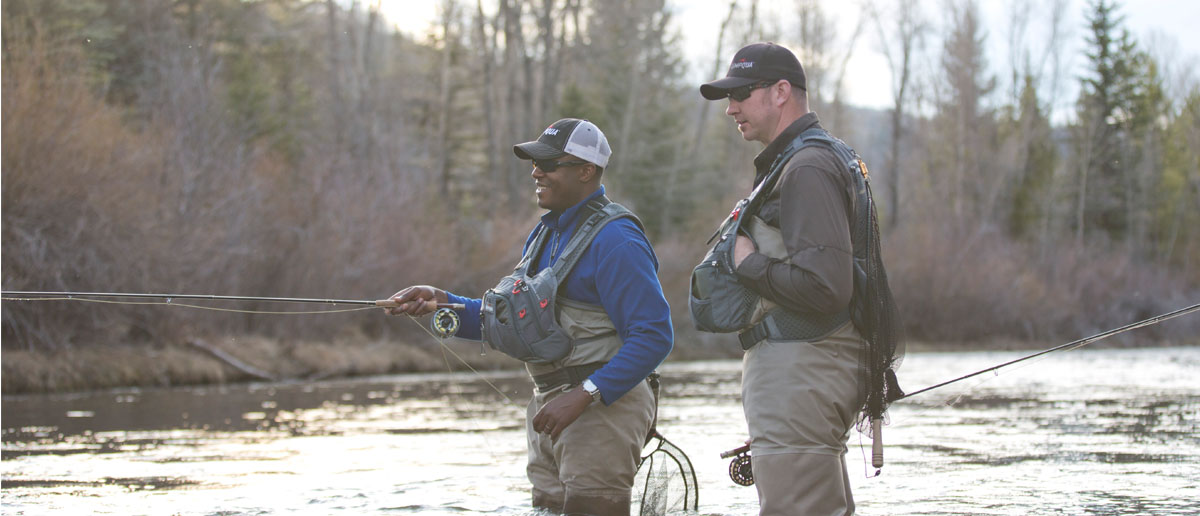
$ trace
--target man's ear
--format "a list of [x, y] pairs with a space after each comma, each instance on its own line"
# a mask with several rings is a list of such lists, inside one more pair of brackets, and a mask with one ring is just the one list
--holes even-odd
[[588, 163], [580, 168], [580, 171], [578, 176], [580, 183], [587, 183], [594, 179], [597, 171], [596, 165], [592, 163]]
[[786, 103], [793, 93], [793, 89], [790, 82], [781, 80], [774, 84], [770, 88], [775, 95], [775, 102], [776, 106], [781, 106]]

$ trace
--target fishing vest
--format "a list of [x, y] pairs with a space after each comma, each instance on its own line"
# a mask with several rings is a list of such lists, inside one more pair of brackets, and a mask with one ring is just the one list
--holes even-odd
[[564, 247], [556, 262], [529, 277], [528, 269], [546, 245], [550, 231], [544, 225], [540, 228], [513, 272], [484, 294], [481, 309], [482, 338], [490, 347], [524, 362], [531, 375], [538, 375], [566, 367], [608, 361], [620, 348], [623, 343], [604, 307], [557, 296], [568, 275], [603, 227], [610, 222], [625, 217], [631, 218], [641, 228], [641, 223], [632, 212], [602, 195], [588, 202], [583, 208], [582, 221]]
[[820, 128], [811, 128], [798, 135], [774, 160], [765, 177], [746, 199], [741, 199], [710, 240], [718, 239], [703, 260], [693, 270], [689, 292], [689, 307], [695, 327], [701, 331], [717, 333], [738, 332], [743, 349], [748, 349], [765, 338], [812, 341], [827, 337], [850, 321], [850, 308], [831, 314], [809, 312], [797, 313], [781, 307], [740, 283], [736, 275], [733, 254], [736, 238], [739, 234], [749, 236], [760, 254], [791, 263], [780, 229], [766, 224], [757, 214], [775, 187], [788, 161], [801, 149], [814, 145], [822, 145], [832, 150], [855, 181], [856, 202], [852, 236], [856, 285], [866, 280], [864, 267], [860, 260], [865, 260], [865, 232], [869, 229], [870, 197], [866, 182], [866, 166], [852, 148]]

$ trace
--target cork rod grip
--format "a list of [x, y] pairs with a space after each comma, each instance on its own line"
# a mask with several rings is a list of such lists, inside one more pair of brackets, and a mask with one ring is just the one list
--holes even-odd
[[882, 419], [872, 419], [872, 436], [873, 440], [872, 449], [872, 466], [876, 468], [882, 468], [884, 464], [883, 453], [882, 426]]
[[[434, 308], [449, 308], [455, 310], [464, 310], [466, 305], [459, 303], [438, 303]], [[376, 300], [374, 305], [381, 307], [396, 307], [400, 305], [397, 302], [389, 298], [389, 299]]]

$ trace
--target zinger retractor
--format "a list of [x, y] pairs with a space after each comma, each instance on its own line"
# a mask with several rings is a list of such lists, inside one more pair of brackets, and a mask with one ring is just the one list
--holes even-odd
[[729, 474], [732, 481], [736, 484], [743, 486], [752, 486], [754, 482], [750, 452], [750, 446], [748, 445], [742, 447], [721, 453], [721, 458], [726, 458], [733, 457], [729, 467]]
[[452, 308], [441, 308], [434, 312], [433, 316], [430, 322], [431, 329], [439, 338], [447, 338], [454, 335], [458, 330], [461, 322], [458, 314]]

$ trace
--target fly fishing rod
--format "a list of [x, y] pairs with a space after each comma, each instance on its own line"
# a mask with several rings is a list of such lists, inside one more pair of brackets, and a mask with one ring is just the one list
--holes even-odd
[[[397, 307], [397, 303], [391, 299], [373, 300], [361, 300], [305, 298], [267, 297], [216, 295], [176, 294], [79, 292], [26, 291], [2, 291], [2, 295], [8, 300], [47, 300], [47, 298], [63, 298], [68, 301], [77, 298], [91, 298], [104, 297], [127, 298], [180, 299], [191, 299], [243, 301], [288, 302], [295, 303], [357, 305], [368, 305], [380, 307]], [[464, 308], [464, 304], [442, 304], [438, 306], [459, 310]], [[13, 295], [13, 299], [8, 298]]]
[[[1200, 310], [1200, 304], [1195, 304], [1190, 306], [1103, 332], [1098, 334], [1054, 347], [974, 372], [928, 387], [902, 395], [890, 401], [893, 402], [908, 398], [964, 380], [1054, 352], [1062, 350], [1072, 350], [1127, 331], [1152, 325]], [[722, 459], [733, 457], [729, 469], [730, 478], [738, 485], [747, 486], [755, 484], [751, 467], [750, 444], [738, 448], [720, 453]], [[875, 438], [873, 443], [872, 456], [872, 465], [877, 468], [883, 467], [882, 439]], [[879, 436], [881, 432], [881, 420], [872, 421], [873, 435]]]
[[[163, 299], [167, 301], [161, 304], [173, 305], [172, 300], [182, 299], [191, 300], [248, 301], [341, 305], [362, 305], [385, 308], [400, 306], [393, 299], [369, 300], [306, 298], [270, 297], [217, 295], [136, 293], [28, 291], [0, 291], [0, 295], [7, 301], [99, 301], [95, 298], [122, 298]], [[454, 334], [458, 328], [460, 320], [456, 310], [464, 310], [466, 305], [459, 303], [438, 303], [431, 324], [432, 329], [440, 336], [444, 338]], [[193, 305], [176, 305], [197, 308], [212, 308]]]
[[1057, 346], [1029, 355], [971, 373], [928, 387], [902, 395], [892, 401], [897, 401], [911, 397], [970, 378], [1057, 351], [1075, 349], [1112, 336], [1131, 330], [1155, 324], [1200, 310], [1200, 304], [1195, 304], [1190, 306], [1106, 331], [1095, 335]]

